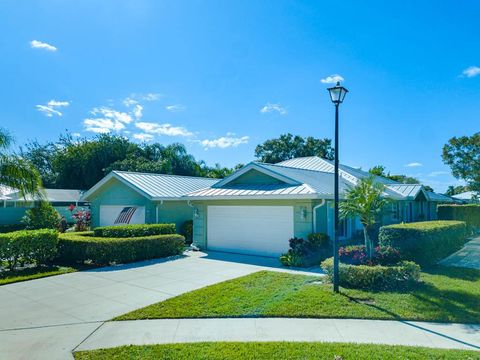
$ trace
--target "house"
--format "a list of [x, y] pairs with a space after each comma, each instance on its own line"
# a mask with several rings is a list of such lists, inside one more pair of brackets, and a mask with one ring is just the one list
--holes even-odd
[[454, 195], [451, 197], [462, 203], [479, 203], [480, 201], [480, 195], [478, 192], [472, 191], [468, 191], [458, 194]]
[[[288, 249], [288, 239], [294, 236], [304, 238], [313, 232], [322, 232], [333, 236], [334, 226], [333, 200], [334, 192], [334, 166], [332, 162], [318, 157], [307, 157], [293, 159], [275, 164], [252, 162], [228, 177], [208, 188], [185, 195], [196, 208], [194, 219], [194, 243], [202, 248], [266, 256], [277, 256]], [[428, 220], [436, 219], [436, 207], [438, 203], [452, 202], [451, 198], [425, 190], [424, 186], [417, 184], [403, 184], [378, 176], [375, 180], [385, 185], [384, 196], [392, 200], [382, 219], [382, 224]], [[340, 198], [346, 189], [353, 186], [361, 179], [372, 175], [364, 171], [340, 164]], [[346, 219], [340, 222], [340, 237], [350, 238], [363, 228], [357, 219]]]
[[[4, 187], [0, 189], [0, 225], [10, 225], [19, 224], [27, 209], [33, 207], [35, 203], [38, 199], [28, 195], [23, 196], [18, 190]], [[69, 205], [74, 205], [78, 209], [88, 209], [88, 204], [80, 200], [83, 192], [81, 190], [61, 189], [43, 189], [44, 200], [50, 202], [51, 204], [61, 216], [65, 216], [68, 222], [73, 222], [72, 213], [69, 209]]]
[[219, 179], [146, 173], [141, 173], [121, 171], [112, 171], [83, 195], [82, 200], [89, 202], [91, 206], [92, 222], [92, 227], [121, 224], [158, 223], [175, 223], [178, 230], [186, 220], [192, 220], [194, 208], [188, 200], [182, 197], [188, 193], [214, 185]]
[[[194, 243], [203, 249], [267, 256], [277, 256], [288, 249], [288, 239], [294, 236], [304, 237], [313, 232], [321, 232], [333, 235], [333, 212], [334, 168], [332, 162], [314, 156], [289, 160], [276, 164], [268, 164], [256, 162], [251, 162], [223, 180], [179, 176], [113, 171], [86, 193], [82, 199], [91, 202], [93, 226], [126, 223], [150, 223], [173, 222], [180, 226], [186, 220], [194, 218]], [[436, 219], [436, 207], [438, 203], [453, 202], [451, 198], [425, 190], [420, 184], [403, 184], [377, 176], [375, 180], [385, 185], [384, 196], [392, 200], [382, 218], [382, 224]], [[359, 169], [340, 165], [340, 196], [361, 179], [372, 175]], [[362, 229], [358, 220], [346, 219], [341, 222], [340, 234], [342, 238], [350, 238]]]

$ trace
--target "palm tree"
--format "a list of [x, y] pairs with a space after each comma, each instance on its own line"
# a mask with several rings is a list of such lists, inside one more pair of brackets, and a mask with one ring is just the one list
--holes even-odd
[[369, 235], [369, 231], [376, 223], [384, 207], [389, 202], [382, 196], [384, 189], [384, 185], [375, 181], [373, 176], [371, 176], [360, 180], [356, 186], [346, 191], [345, 198], [339, 205], [340, 215], [343, 218], [354, 218], [358, 217], [363, 226], [364, 237], [367, 255], [370, 259], [372, 257], [374, 248], [372, 240]]
[[41, 199], [43, 194], [42, 191], [41, 178], [37, 170], [26, 160], [8, 151], [8, 149], [13, 142], [12, 136], [5, 130], [0, 128], [0, 186], [13, 188], [19, 190], [22, 195], [29, 194]]

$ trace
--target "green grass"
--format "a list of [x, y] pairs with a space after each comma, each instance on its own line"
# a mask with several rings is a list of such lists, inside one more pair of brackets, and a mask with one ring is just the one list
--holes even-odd
[[460, 359], [464, 360], [471, 359], [480, 359], [480, 353], [474, 351], [435, 349], [419, 347], [396, 346], [365, 344], [331, 343], [290, 343], [286, 342], [244, 343], [220, 343], [170, 344], [144, 346], [129, 346], [74, 353], [75, 360], [127, 359], [131, 360], [140, 359], [144, 360], [163, 359], [174, 360], [178, 359], [201, 360], [234, 360], [238, 359], [253, 360], [287, 359], [292, 360], [325, 359], [334, 360], [337, 355], [343, 360], [378, 360], [383, 359], [387, 360], [398, 359], [407, 360]]
[[319, 283], [319, 278], [300, 275], [263, 271], [193, 291], [118, 317], [113, 320], [124, 320], [162, 318], [201, 318], [224, 317], [284, 317], [394, 319], [447, 322], [472, 323], [480, 323], [480, 270], [444, 267], [437, 267], [431, 270], [423, 272], [421, 278], [422, 282], [413, 290], [402, 292], [376, 292], [347, 289], [342, 288], [339, 294], [333, 294], [330, 284]]
[[68, 273], [77, 271], [77, 269], [72, 267], [58, 266], [53, 265], [46, 267], [39, 267], [27, 268], [19, 270], [10, 271], [6, 270], [4, 271], [0, 271], [0, 285], [4, 285], [17, 282], [24, 281], [46, 277]]

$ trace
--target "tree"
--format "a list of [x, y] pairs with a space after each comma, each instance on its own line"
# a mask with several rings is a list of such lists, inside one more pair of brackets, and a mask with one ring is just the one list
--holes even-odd
[[25, 224], [27, 230], [40, 229], [58, 229], [59, 224], [60, 220], [60, 215], [50, 203], [46, 201], [40, 201], [35, 203], [34, 208], [29, 208], [26, 212], [21, 222]]
[[463, 185], [455, 186], [451, 186], [453, 185], [449, 186], [445, 194], [449, 196], [451, 196], [459, 194], [465, 192], [470, 191], [470, 188], [467, 186], [461, 186]]
[[303, 137], [289, 133], [282, 135], [278, 138], [268, 140], [261, 144], [257, 145], [255, 152], [255, 157], [261, 161], [267, 163], [276, 163], [298, 157], [317, 156], [331, 160], [333, 159], [333, 150], [330, 139], [317, 139], [313, 137]]
[[444, 163], [450, 166], [452, 173], [456, 178], [466, 180], [471, 191], [480, 191], [480, 131], [471, 136], [453, 137], [443, 146], [442, 158]]
[[344, 201], [339, 203], [339, 210], [341, 218], [359, 218], [362, 224], [367, 255], [370, 259], [373, 256], [374, 250], [373, 242], [369, 235], [370, 230], [378, 221], [384, 207], [387, 205], [388, 201], [384, 198], [382, 196], [384, 189], [384, 185], [375, 181], [373, 176], [361, 179], [356, 186], [349, 189], [346, 192]]
[[[378, 176], [379, 176], [404, 184], [421, 184], [419, 180], [417, 178], [405, 175], [394, 175], [389, 172], [386, 171], [386, 167], [382, 165], [377, 165], [371, 168], [370, 168], [368, 172], [373, 175]], [[422, 183], [422, 185], [426, 191], [431, 191], [433, 193], [434, 189], [428, 185], [423, 185]]]
[[0, 186], [10, 187], [19, 190], [24, 195], [29, 194], [39, 198], [43, 196], [41, 188], [42, 188], [42, 184], [40, 175], [33, 165], [25, 159], [15, 154], [7, 151], [13, 142], [13, 139], [9, 133], [5, 130], [0, 128]]

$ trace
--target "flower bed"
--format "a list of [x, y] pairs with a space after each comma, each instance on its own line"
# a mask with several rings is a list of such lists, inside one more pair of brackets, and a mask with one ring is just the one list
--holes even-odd
[[[339, 281], [341, 286], [349, 288], [376, 290], [401, 290], [410, 287], [419, 281], [420, 273], [420, 266], [412, 262], [404, 261], [392, 266], [372, 265], [363, 265], [339, 264]], [[331, 281], [333, 277], [333, 257], [322, 262], [321, 266]]]

